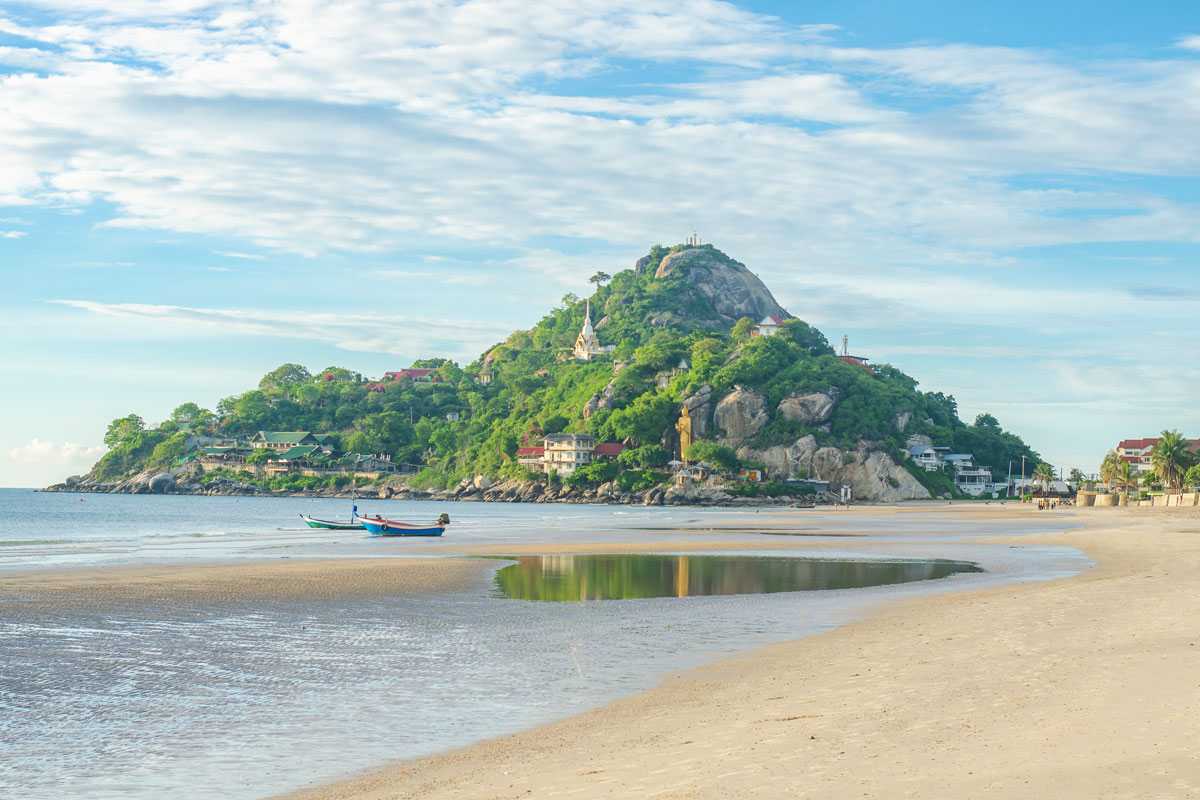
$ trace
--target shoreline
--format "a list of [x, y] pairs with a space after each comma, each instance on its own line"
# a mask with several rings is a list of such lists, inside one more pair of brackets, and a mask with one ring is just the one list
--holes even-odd
[[1078, 547], [1096, 562], [1090, 570], [1069, 578], [960, 591], [886, 603], [870, 616], [816, 636], [775, 644], [665, 678], [657, 687], [565, 720], [431, 757], [398, 762], [348, 780], [282, 795], [292, 800], [469, 797], [642, 796], [692, 798], [819, 796], [823, 798], [1027, 796], [1200, 797], [1200, 708], [1194, 675], [1200, 674], [1200, 644], [1185, 625], [1200, 612], [1191, 577], [1200, 567], [1200, 514], [1084, 510], [1046, 520], [1084, 525], [1067, 533], [1037, 534], [1036, 544]]

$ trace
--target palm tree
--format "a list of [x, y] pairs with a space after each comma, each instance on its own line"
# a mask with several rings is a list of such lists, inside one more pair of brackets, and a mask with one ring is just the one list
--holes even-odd
[[1118, 474], [1119, 466], [1121, 462], [1115, 449], [1108, 452], [1104, 457], [1100, 466], [1100, 478], [1111, 486]]
[[1032, 479], [1036, 482], [1041, 484], [1044, 493], [1048, 493], [1050, 484], [1054, 478], [1054, 468], [1050, 465], [1046, 463], [1040, 463], [1035, 469], [1032, 475]]
[[1154, 473], [1162, 482], [1164, 489], [1178, 492], [1182, 490], [1183, 477], [1195, 460], [1186, 441], [1178, 430], [1163, 430], [1151, 453], [1151, 463]]
[[1129, 489], [1137, 489], [1139, 478], [1138, 473], [1132, 464], [1128, 462], [1122, 462], [1119, 467], [1115, 478], [1116, 486], [1122, 489], [1128, 502]]

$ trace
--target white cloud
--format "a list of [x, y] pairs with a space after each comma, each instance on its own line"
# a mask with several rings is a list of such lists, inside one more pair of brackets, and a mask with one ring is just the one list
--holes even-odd
[[23, 237], [27, 235], [27, 233], [23, 231], [13, 231], [9, 230], [7, 231], [0, 231], [0, 238], [15, 239]]
[[[539, 250], [538, 237], [568, 235], [638, 245], [696, 224], [724, 243], [753, 242], [746, 255], [773, 253], [801, 240], [819, 260], [976, 262], [1012, 247], [1106, 241], [1197, 241], [1195, 206], [1127, 183], [1126, 175], [1195, 174], [1200, 168], [1192, 132], [1200, 126], [1200, 109], [1191, 101], [1200, 66], [1188, 60], [1066, 63], [1017, 49], [952, 45], [878, 50], [838, 47], [825, 26], [795, 27], [712, 0], [680, 5], [662, 0], [521, 3], [516, 0], [472, 0], [452, 5], [314, 1], [252, 4], [157, 3], [149, 17], [88, 2], [42, 2], [59, 24], [18, 26], [55, 63], [0, 80], [0, 103], [15, 112], [0, 123], [0, 198], [64, 205], [104, 198], [120, 210], [108, 225], [233, 237], [266, 248], [308, 255], [334, 250], [388, 253], [418, 236]], [[644, 64], [668, 62], [693, 79], [659, 84], [618, 59]], [[555, 79], [569, 76], [590, 81], [587, 96], [555, 92]], [[29, 48], [11, 48], [0, 56], [10, 63]], [[1038, 189], [1020, 185], [1039, 174]]]
[[267, 260], [265, 256], [258, 254], [251, 254], [227, 251], [213, 251], [214, 254], [229, 258], [238, 259], [262, 261], [266, 261]]
[[1175, 45], [1181, 48], [1200, 51], [1200, 35], [1191, 35], [1180, 38]]
[[40, 465], [68, 465], [89, 466], [105, 452], [105, 448], [98, 446], [88, 447], [72, 442], [66, 442], [58, 446], [34, 437], [28, 444], [8, 450], [9, 460], [27, 464]]
[[414, 353], [436, 353], [461, 360], [472, 361], [485, 346], [507, 336], [511, 330], [503, 326], [460, 319], [439, 319], [414, 315], [359, 313], [318, 313], [301, 311], [221, 309], [127, 303], [115, 304], [76, 300], [55, 300], [51, 302], [84, 310], [101, 316], [197, 339], [243, 335], [271, 336], [303, 341], [318, 341], [346, 350], [410, 355]]

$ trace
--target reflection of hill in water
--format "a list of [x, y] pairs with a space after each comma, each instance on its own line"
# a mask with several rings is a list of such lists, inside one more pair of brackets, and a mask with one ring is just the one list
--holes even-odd
[[749, 594], [859, 588], [942, 578], [960, 572], [981, 572], [974, 564], [942, 560], [912, 561], [840, 560], [802, 558], [690, 555], [607, 554], [603, 555], [557, 555], [517, 557], [517, 563], [498, 570], [495, 582], [506, 597], [538, 601], [564, 601], [643, 598], [677, 596]]

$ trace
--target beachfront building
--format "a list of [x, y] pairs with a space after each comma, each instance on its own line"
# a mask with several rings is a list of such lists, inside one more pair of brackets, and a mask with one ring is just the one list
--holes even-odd
[[585, 320], [574, 346], [573, 353], [576, 358], [583, 360], [590, 360], [593, 356], [609, 354], [615, 347], [611, 345], [605, 346], [599, 344], [598, 339], [593, 328], [590, 316], [590, 299], [586, 305]]
[[519, 447], [516, 454], [518, 463], [526, 468], [536, 472], [544, 472], [544, 456], [545, 448], [541, 446], [527, 446], [525, 447]]
[[[1146, 438], [1122, 440], [1115, 449], [1120, 461], [1132, 464], [1139, 476], [1153, 472], [1151, 461], [1153, 449], [1159, 440], [1156, 436]], [[1187, 448], [1193, 453], [1200, 454], [1200, 439], [1185, 439]]]
[[1004, 484], [997, 485], [993, 482], [990, 468], [973, 466], [973, 458], [971, 454], [958, 454], [948, 453], [942, 457], [947, 466], [951, 469], [953, 482], [956, 488], [963, 493], [971, 496], [978, 497], [986, 493], [992, 493], [998, 491]]
[[589, 463], [596, 446], [596, 439], [588, 434], [570, 433], [548, 434], [544, 440], [543, 470], [548, 474], [555, 471], [560, 477], [566, 477], [579, 467]]

